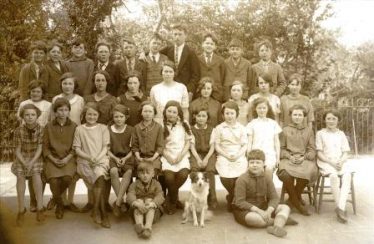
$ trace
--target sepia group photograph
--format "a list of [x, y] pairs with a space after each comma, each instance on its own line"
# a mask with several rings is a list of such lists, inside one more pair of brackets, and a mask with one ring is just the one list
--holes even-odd
[[374, 0], [0, 0], [0, 244], [121, 244], [125, 243], [200, 244], [289, 243], [293, 244], [374, 243], [374, 75]]

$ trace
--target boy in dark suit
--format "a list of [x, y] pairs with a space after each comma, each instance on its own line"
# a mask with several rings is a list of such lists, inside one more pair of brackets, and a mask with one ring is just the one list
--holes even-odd
[[130, 37], [123, 39], [124, 47], [124, 59], [121, 61], [117, 62], [120, 84], [121, 88], [122, 87], [126, 84], [122, 84], [124, 83], [130, 71], [132, 71], [137, 70], [140, 74], [140, 80], [142, 89], [144, 89], [144, 86], [142, 85], [146, 79], [146, 63], [138, 58], [136, 55], [137, 51], [137, 48], [134, 41], [131, 37]]
[[150, 91], [153, 86], [157, 84], [162, 82], [163, 80], [161, 73], [163, 63], [169, 58], [165, 55], [160, 53], [160, 48], [161, 50], [163, 40], [162, 39], [158, 34], [154, 34], [150, 40], [149, 44], [149, 48], [150, 50], [148, 54], [145, 58], [146, 64], [146, 70], [145, 93], [148, 98], [149, 97]]
[[265, 73], [271, 76], [272, 82], [272, 88], [271, 93], [273, 93], [279, 97], [282, 95], [287, 85], [284, 77], [283, 70], [280, 65], [276, 63], [271, 60], [273, 46], [269, 40], [264, 40], [258, 44], [258, 53], [261, 60], [257, 63], [253, 65], [253, 69], [257, 78], [261, 75]]
[[109, 43], [105, 42], [98, 42], [95, 47], [96, 52], [97, 62], [95, 65], [95, 70], [103, 70], [107, 71], [110, 76], [110, 80], [108, 81], [107, 88], [107, 92], [114, 96], [118, 96], [119, 80], [117, 66], [112, 62], [110, 60], [111, 51], [111, 47]]
[[212, 33], [208, 33], [203, 36], [202, 45], [203, 53], [198, 56], [201, 74], [201, 77], [209, 77], [213, 78], [214, 82], [215, 89], [213, 90], [212, 97], [217, 100], [221, 102], [223, 101], [223, 94], [222, 90], [223, 86], [223, 82], [225, 74], [225, 66], [224, 59], [220, 56], [214, 53], [215, 48], [216, 50], [217, 41], [216, 37]]
[[239, 81], [244, 84], [243, 98], [246, 99], [248, 98], [249, 90], [254, 87], [253, 82], [254, 77], [251, 62], [243, 57], [242, 58], [243, 50], [243, 42], [237, 39], [232, 39], [228, 46], [230, 57], [225, 60], [225, 78], [223, 83], [224, 89], [224, 100], [227, 101], [230, 97], [230, 87], [234, 81]]
[[200, 71], [199, 62], [197, 56], [192, 48], [188, 46], [185, 42], [187, 37], [186, 27], [180, 24], [176, 24], [172, 26], [173, 46], [168, 46], [160, 51], [161, 53], [166, 55], [170, 60], [174, 61], [177, 68], [175, 77], [175, 81], [183, 83], [187, 87], [189, 94], [190, 102], [192, 99], [192, 97], [196, 90], [196, 85], [200, 78]]

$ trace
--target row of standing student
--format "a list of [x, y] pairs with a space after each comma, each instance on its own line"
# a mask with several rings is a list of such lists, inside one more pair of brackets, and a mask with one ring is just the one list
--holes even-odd
[[[202, 43], [202, 54], [197, 55], [193, 49], [186, 44], [187, 35], [186, 28], [182, 25], [177, 24], [172, 27], [172, 40], [167, 46], [163, 47], [164, 42], [160, 36], [156, 34], [149, 40], [149, 53], [137, 56], [137, 48], [132, 38], [123, 39], [124, 59], [112, 63], [110, 59], [112, 49], [109, 43], [103, 42], [98, 42], [95, 48], [97, 61], [93, 61], [86, 57], [86, 48], [84, 43], [77, 39], [71, 43], [71, 58], [63, 62], [62, 54], [63, 48], [61, 44], [53, 42], [47, 47], [41, 40], [31, 46], [31, 62], [22, 67], [19, 78], [19, 87], [21, 100], [26, 100], [28, 84], [33, 80], [43, 80], [46, 85], [46, 100], [51, 101], [53, 97], [60, 93], [59, 82], [61, 75], [67, 72], [72, 72], [76, 78], [79, 86], [76, 93], [84, 97], [91, 94], [94, 88], [93, 75], [95, 70], [106, 70], [110, 77], [108, 81], [108, 93], [114, 96], [120, 95], [121, 87], [129, 73], [135, 70], [139, 72], [142, 83], [142, 91], [145, 97], [149, 96], [151, 88], [162, 81], [161, 73], [162, 65], [165, 61], [170, 60], [174, 62], [176, 67], [175, 80], [185, 85], [188, 91], [190, 100], [195, 95], [198, 83], [201, 78], [207, 76], [212, 78], [217, 88], [211, 96], [220, 102], [228, 101], [230, 94], [230, 87], [234, 81], [240, 81], [243, 85], [243, 98], [247, 99], [255, 90], [257, 77], [265, 73], [269, 75], [271, 87], [271, 92], [278, 96], [282, 95], [286, 87], [286, 81], [281, 66], [271, 61], [272, 53], [272, 44], [266, 40], [259, 43], [258, 50], [259, 62], [252, 65], [250, 61], [242, 57], [244, 50], [243, 42], [237, 39], [233, 39], [228, 46], [230, 56], [226, 60], [214, 52], [217, 47], [218, 41], [214, 35], [209, 33], [203, 36]], [[48, 54], [48, 60], [44, 57]]]
[[[73, 158], [72, 147], [77, 157], [77, 171], [89, 188], [93, 188], [93, 220], [105, 227], [111, 227], [106, 211], [105, 182], [110, 172], [113, 179], [112, 184], [117, 180], [117, 187], [114, 187], [118, 196], [113, 209], [119, 208], [122, 202], [122, 197], [129, 183], [134, 164], [130, 159], [130, 133], [136, 139], [136, 133], [130, 131], [125, 132], [128, 127], [125, 124], [128, 109], [120, 105], [115, 106], [113, 113], [114, 125], [108, 127], [97, 122], [101, 114], [96, 103], [88, 103], [84, 112], [85, 123], [77, 128], [67, 120], [71, 105], [67, 99], [59, 98], [54, 105], [56, 119], [48, 124], [45, 131], [35, 122], [40, 112], [32, 103], [22, 107], [20, 114], [25, 123], [16, 131], [17, 151], [17, 160], [13, 165], [12, 170], [17, 176], [17, 188], [19, 195], [19, 213], [16, 220], [21, 223], [25, 211], [23, 200], [25, 177], [32, 177], [37, 195], [37, 220], [43, 220], [41, 183], [40, 175], [44, 167], [40, 157], [41, 151], [41, 135], [45, 132], [43, 155], [53, 162], [45, 166], [47, 180], [51, 173], [48, 165], [55, 169], [61, 174], [60, 167], [66, 170], [69, 162]], [[182, 108], [177, 101], [168, 101], [163, 114], [165, 123], [163, 137], [165, 141], [159, 161], [155, 160], [160, 154], [158, 150], [144, 159], [141, 152], [135, 150], [135, 158], [141, 162], [151, 162], [158, 172], [163, 171], [168, 200], [164, 210], [170, 214], [175, 213], [178, 203], [178, 189], [186, 180], [190, 167], [194, 170], [207, 169], [213, 165], [208, 160], [215, 157], [213, 151], [217, 152], [217, 159], [215, 167], [219, 174], [222, 182], [229, 194], [227, 195], [228, 209], [231, 210], [233, 201], [235, 209], [234, 191], [236, 179], [246, 172], [248, 163], [245, 154], [254, 148], [249, 141], [256, 135], [251, 134], [251, 121], [245, 129], [237, 120], [239, 113], [239, 106], [233, 100], [225, 103], [222, 110], [224, 122], [218, 125], [210, 135], [203, 133], [199, 135], [196, 130], [207, 130], [208, 124], [209, 112], [202, 108], [195, 113], [195, 133], [191, 132], [189, 125], [184, 121]], [[313, 165], [313, 134], [310, 127], [303, 125], [306, 110], [302, 105], [296, 105], [289, 111], [293, 122], [290, 126], [300, 130], [301, 134], [297, 138], [303, 142], [305, 147], [298, 141], [293, 145], [287, 141], [282, 144], [283, 156], [279, 156], [279, 178], [283, 180], [290, 195], [290, 201], [303, 215], [310, 215], [302, 205], [301, 192], [294, 192], [299, 183], [304, 184], [309, 182], [316, 171]], [[333, 182], [338, 173], [344, 173], [343, 181], [349, 178], [345, 167], [346, 155], [349, 147], [343, 132], [337, 129], [338, 114], [330, 111], [325, 116], [327, 129], [317, 133], [317, 147], [321, 170], [330, 174]], [[61, 194], [70, 184], [73, 171], [49, 179], [57, 206], [56, 217], [61, 218], [63, 214]], [[143, 131], [148, 128], [163, 128], [153, 120], [156, 109], [149, 103], [145, 103], [142, 109], [143, 121], [135, 127]], [[254, 103], [256, 120], [264, 122], [275, 121], [267, 117], [271, 114], [271, 107], [266, 99], [258, 98]], [[333, 188], [338, 205], [337, 214], [340, 221], [346, 221], [345, 211], [346, 189]], [[65, 126], [70, 127], [70, 141], [74, 137], [71, 147], [65, 140], [65, 151], [61, 143], [53, 144], [48, 134], [54, 134], [57, 141], [62, 140], [61, 135], [68, 136]], [[303, 176], [295, 175], [294, 170], [302, 165], [310, 165], [302, 170]], [[113, 140], [115, 133], [122, 133], [128, 139]], [[67, 156], [54, 158], [52, 151], [56, 154], [62, 149]], [[212, 186], [209, 199], [210, 205], [216, 201]], [[210, 145], [208, 152], [196, 152], [204, 145]], [[123, 176], [122, 183], [118, 181], [118, 167], [122, 170]], [[269, 164], [265, 151], [265, 165], [272, 172], [273, 165]], [[196, 162], [188, 160], [190, 147]], [[117, 147], [125, 152], [111, 152]], [[297, 186], [293, 186], [293, 177], [297, 179]], [[59, 124], [59, 118], [65, 118], [65, 122]], [[254, 131], [254, 133], [262, 133], [259, 129]], [[159, 135], [150, 138], [163, 138]], [[296, 135], [291, 133], [293, 141]], [[147, 148], [147, 142], [142, 146]], [[107, 152], [109, 144], [111, 149]], [[346, 180], [343, 185], [347, 186]], [[146, 111], [148, 107], [148, 118]], [[144, 141], [149, 142], [148, 138]]]

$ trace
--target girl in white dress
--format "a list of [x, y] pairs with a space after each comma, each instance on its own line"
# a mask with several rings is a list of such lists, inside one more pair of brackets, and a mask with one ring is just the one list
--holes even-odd
[[37, 122], [40, 126], [45, 127], [45, 126], [48, 122], [50, 118], [51, 107], [51, 103], [44, 99], [45, 95], [46, 95], [45, 91], [46, 91], [44, 82], [43, 82], [39, 80], [34, 80], [29, 83], [28, 87], [29, 91], [29, 95], [30, 99], [21, 102], [18, 109], [17, 116], [21, 122], [22, 123], [24, 123], [20, 115], [21, 108], [25, 105], [28, 104], [32, 104], [36, 106], [41, 112], [40, 116], [37, 118]]
[[81, 123], [81, 114], [83, 110], [84, 106], [84, 98], [79, 95], [74, 93], [78, 88], [78, 84], [76, 79], [73, 74], [74, 73], [69, 72], [64, 74], [63, 74], [60, 79], [60, 85], [62, 92], [62, 93], [53, 97], [52, 102], [53, 103], [57, 98], [62, 97], [68, 99], [71, 106], [71, 110], [70, 113], [69, 118], [78, 125], [82, 124]]
[[97, 123], [100, 113], [96, 104], [90, 102], [86, 104], [83, 112], [86, 124], [79, 125], [76, 129], [74, 136], [73, 147], [77, 155], [77, 171], [89, 188], [93, 189], [94, 197], [94, 207], [91, 215], [95, 223], [101, 224], [104, 228], [110, 228], [110, 224], [107, 212], [106, 212], [104, 196], [105, 180], [109, 180], [109, 160], [108, 153], [110, 141], [109, 131], [106, 125], [99, 123]]
[[[346, 137], [343, 131], [339, 130], [337, 126], [341, 118], [340, 114], [334, 110], [329, 110], [324, 114], [323, 119], [327, 127], [317, 132], [316, 136], [317, 162], [318, 166], [320, 169], [321, 174], [330, 176], [331, 188], [336, 205], [335, 211], [339, 222], [343, 223], [347, 223], [347, 217], [345, 209], [347, 199], [350, 189], [352, 166], [349, 161], [347, 161], [350, 148]], [[339, 176], [341, 176], [341, 188], [340, 185]]]
[[179, 188], [186, 182], [189, 172], [190, 167], [189, 156], [190, 140], [192, 140], [192, 134], [189, 125], [184, 119], [184, 118], [181, 106], [178, 102], [174, 100], [167, 102], [163, 113], [164, 117], [164, 132], [165, 144], [162, 158], [161, 156], [162, 169], [164, 174], [168, 200], [166, 206], [166, 212], [169, 214], [175, 214], [178, 200], [178, 194]]
[[183, 115], [185, 120], [189, 122], [189, 95], [187, 89], [185, 85], [176, 81], [174, 81], [175, 71], [176, 70], [175, 65], [172, 61], [164, 61], [162, 69], [162, 73], [163, 81], [160, 83], [152, 87], [150, 93], [150, 100], [152, 104], [156, 107], [157, 113], [154, 119], [157, 123], [163, 124], [163, 113], [165, 106], [168, 101], [173, 100], [179, 102], [182, 109]]
[[253, 105], [253, 111], [252, 111], [254, 119], [248, 123], [246, 127], [248, 135], [248, 148], [247, 153], [254, 149], [258, 149], [262, 150], [265, 154], [265, 165], [267, 170], [274, 171], [277, 165], [280, 160], [280, 149], [279, 134], [282, 130], [278, 123], [274, 119], [274, 115], [270, 105], [267, 99], [261, 97], [254, 100]]
[[235, 182], [237, 178], [247, 170], [248, 163], [245, 155], [248, 141], [245, 127], [238, 122], [237, 118], [239, 114], [239, 107], [234, 101], [229, 101], [223, 104], [222, 111], [224, 122], [218, 125], [214, 130], [211, 137], [212, 143], [214, 143], [217, 154], [216, 169], [220, 177], [221, 182], [228, 192], [226, 199], [228, 204], [227, 207], [228, 211], [232, 211], [232, 202], [234, 195]]

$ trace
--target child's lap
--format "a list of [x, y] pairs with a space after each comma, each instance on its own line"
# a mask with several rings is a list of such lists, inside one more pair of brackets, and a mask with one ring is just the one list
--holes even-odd
[[[163, 216], [163, 211], [162, 213], [161, 209], [157, 208], [156, 207], [154, 215], [153, 224], [157, 223], [161, 218], [162, 214]], [[130, 207], [129, 211], [129, 215], [130, 215], [133, 221], [134, 224], [135, 222], [134, 215], [135, 209], [134, 207]]]
[[340, 170], [338, 170], [331, 165], [329, 164], [318, 160], [317, 163], [321, 174], [326, 175], [334, 174], [337, 175], [342, 175], [348, 173], [355, 172], [354, 163], [352, 160], [347, 160], [343, 165], [342, 169]]
[[[216, 173], [216, 157], [214, 153], [209, 159], [207, 165], [206, 164], [205, 168], [200, 168], [197, 163], [197, 159], [196, 161], [195, 157], [191, 156], [190, 160], [191, 170], [197, 172], [197, 171], [204, 172], [211, 172]], [[204, 158], [205, 154], [199, 154], [202, 159]]]
[[93, 185], [97, 179], [101, 176], [103, 176], [106, 181], [110, 178], [109, 175], [109, 163], [107, 162], [103, 162], [103, 163], [96, 165], [92, 168], [89, 163], [78, 163], [77, 167], [77, 171], [81, 178], [88, 183]]
[[26, 172], [26, 170], [24, 166], [18, 161], [16, 161], [12, 164], [11, 169], [11, 171], [14, 175], [22, 177], [30, 177], [34, 175], [41, 175], [43, 171], [43, 161], [39, 160], [34, 163], [30, 172]]

